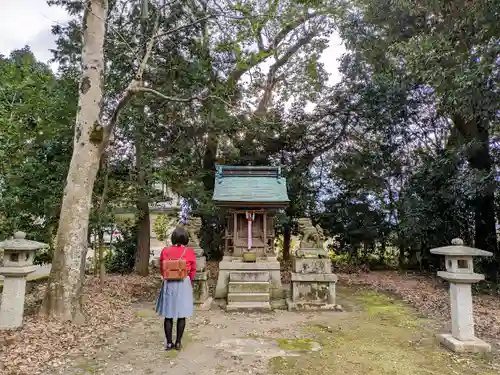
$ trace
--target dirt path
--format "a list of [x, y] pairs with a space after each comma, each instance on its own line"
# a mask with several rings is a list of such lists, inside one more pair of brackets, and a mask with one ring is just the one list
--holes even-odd
[[[74, 368], [68, 370], [64, 375], [89, 374], [103, 374], [107, 375], [129, 373], [157, 375], [172, 371], [179, 375], [201, 374], [205, 375], [220, 374], [267, 374], [267, 362], [270, 352], [279, 355], [280, 345], [261, 343], [259, 337], [291, 337], [300, 336], [300, 324], [314, 318], [313, 314], [300, 314], [281, 311], [266, 314], [252, 313], [234, 313], [228, 314], [220, 310], [199, 312], [187, 322], [184, 349], [180, 352], [166, 352], [162, 350], [164, 344], [162, 322], [153, 311], [153, 305], [143, 305], [136, 308], [137, 323], [128, 330], [109, 340], [105, 347], [100, 349], [98, 354], [90, 353], [89, 357], [76, 360]], [[333, 313], [329, 316], [334, 319]]]
[[184, 350], [179, 353], [163, 351], [162, 321], [153, 313], [153, 304], [137, 305], [133, 312], [136, 316], [135, 323], [128, 329], [109, 339], [105, 345], [84, 357], [75, 360], [72, 366], [60, 375], [94, 374], [114, 375], [131, 373], [157, 375], [168, 373], [179, 375], [251, 374], [258, 375], [306, 375], [326, 372], [331, 375], [351, 374], [376, 375], [424, 375], [433, 374], [446, 375], [465, 374], [487, 375], [498, 373], [499, 368], [494, 359], [475, 356], [457, 357], [441, 349], [436, 345], [429, 322], [419, 318], [405, 306], [385, 296], [373, 293], [349, 291], [343, 301], [349, 313], [313, 312], [298, 313], [279, 311], [267, 314], [251, 313], [229, 313], [219, 310], [198, 313], [188, 321]]

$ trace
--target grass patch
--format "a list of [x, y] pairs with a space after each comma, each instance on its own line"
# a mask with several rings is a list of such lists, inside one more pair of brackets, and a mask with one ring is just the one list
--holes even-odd
[[96, 362], [91, 360], [87, 360], [85, 361], [79, 362], [76, 366], [76, 368], [80, 370], [85, 374], [96, 374], [100, 371], [98, 366]]
[[307, 339], [277, 339], [277, 342], [280, 348], [284, 350], [303, 350], [308, 351], [312, 349], [311, 340]]
[[[492, 373], [491, 367], [477, 356], [467, 356], [465, 361], [457, 361], [455, 356], [438, 345], [431, 330], [424, 325], [425, 320], [417, 316], [407, 305], [386, 295], [368, 291], [351, 290], [343, 295], [355, 308], [353, 312], [343, 315], [332, 321], [307, 323], [303, 329], [304, 335], [310, 339], [304, 342], [317, 341], [322, 347], [322, 351], [305, 353], [298, 357], [274, 357], [269, 364], [271, 372], [278, 375], [310, 375], [320, 373], [332, 375], [356, 374], [363, 375], [454, 375], [458, 374], [485, 375]], [[295, 342], [285, 342], [294, 347]]]
[[[181, 352], [187, 349], [190, 344], [199, 341], [189, 332], [185, 331], [185, 332], [182, 339], [182, 347]], [[177, 358], [180, 352], [174, 349], [165, 352], [165, 356], [170, 359]], [[175, 339], [175, 330], [174, 328], [173, 336]]]
[[135, 312], [135, 316], [141, 318], [147, 318], [154, 317], [156, 316], [155, 311], [151, 310], [139, 310]]

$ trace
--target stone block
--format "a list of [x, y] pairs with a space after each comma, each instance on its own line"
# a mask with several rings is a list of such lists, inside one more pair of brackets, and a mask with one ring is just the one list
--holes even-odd
[[229, 293], [269, 293], [270, 289], [270, 282], [237, 282], [229, 281]]
[[206, 258], [204, 257], [198, 257], [200, 258], [196, 258], [196, 270], [199, 271], [205, 271], [206, 267]]
[[308, 258], [295, 258], [293, 261], [293, 272], [298, 273], [312, 273], [321, 274], [323, 273], [328, 274], [332, 274], [332, 265], [330, 259]]
[[229, 277], [229, 281], [232, 282], [269, 282], [270, 278], [269, 272], [265, 271], [231, 271]]
[[22, 325], [23, 319], [24, 301], [26, 286], [26, 279], [23, 277], [9, 277], [4, 280], [4, 288], [2, 297], [3, 303], [1, 304], [0, 315], [0, 329], [11, 329], [19, 327]]
[[278, 310], [287, 309], [287, 305], [285, 297], [280, 299], [273, 299], [270, 301], [271, 307], [274, 310]]
[[193, 281], [207, 281], [208, 279], [208, 272], [206, 271], [201, 271], [203, 272], [198, 272], [196, 273]]
[[441, 344], [451, 350], [455, 352], [481, 353], [487, 352], [491, 352], [491, 345], [477, 338], [471, 340], [463, 341], [457, 339], [450, 334], [442, 334], [438, 336], [438, 337]]
[[271, 304], [268, 302], [233, 302], [226, 305], [226, 311], [232, 312], [237, 311], [246, 311], [244, 312], [253, 311], [257, 311], [261, 312], [270, 311], [272, 310]]
[[328, 253], [324, 249], [320, 248], [302, 248], [302, 247], [296, 251], [296, 257], [299, 258], [326, 258], [328, 257]]
[[292, 287], [292, 292], [291, 301], [297, 306], [301, 304], [318, 305], [335, 305], [336, 297], [335, 287], [337, 280], [337, 276], [334, 274], [311, 274], [291, 273]]
[[284, 295], [282, 287], [281, 278], [281, 273], [279, 269], [275, 269], [275, 270], [270, 271], [271, 283], [271, 298], [274, 299], [279, 299], [283, 298]]
[[286, 304], [288, 311], [305, 310], [315, 310], [338, 311], [343, 311], [337, 307], [341, 305], [331, 304], [327, 304], [320, 302], [308, 301], [310, 302], [301, 301], [295, 302], [290, 299], [286, 299]]
[[333, 274], [309, 274], [291, 273], [291, 281], [304, 282], [327, 282], [336, 283], [338, 279], [337, 275]]
[[228, 297], [228, 305], [229, 303], [238, 302], [269, 302], [270, 298], [270, 297], [269, 293], [229, 293], [227, 299]]
[[237, 259], [229, 258], [227, 260], [223, 259], [219, 264], [219, 269], [226, 270], [271, 270], [280, 269], [280, 265], [278, 261], [264, 260], [259, 260], [256, 262], [245, 262], [240, 258]]
[[201, 311], [206, 311], [210, 310], [213, 302], [213, 298], [212, 297], [208, 297], [204, 302], [196, 303], [195, 301], [195, 306], [196, 310]]
[[[223, 260], [219, 264], [219, 273], [217, 283], [215, 290], [215, 299], [226, 299], [228, 292], [228, 286], [230, 274], [234, 273], [232, 281], [268, 281], [270, 277], [271, 286], [271, 290], [270, 294], [272, 299], [279, 299], [283, 297], [280, 272], [280, 264], [278, 261], [270, 260], [260, 260], [254, 263], [247, 263], [242, 261], [241, 258], [234, 258], [226, 255]], [[269, 275], [266, 279], [262, 279], [263, 274], [259, 272], [265, 272]], [[252, 272], [253, 275], [248, 274], [246, 275], [238, 274], [238, 272]], [[255, 279], [250, 279], [251, 276]]]
[[208, 272], [197, 272], [193, 281], [192, 280], [193, 296], [195, 304], [200, 304], [204, 303], [209, 298], [208, 277]]

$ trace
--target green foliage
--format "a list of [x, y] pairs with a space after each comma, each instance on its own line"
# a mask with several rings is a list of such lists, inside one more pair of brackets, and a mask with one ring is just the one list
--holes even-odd
[[[341, 62], [342, 81], [338, 86], [347, 103], [349, 127], [345, 142], [330, 155], [330, 178], [334, 187], [328, 191], [323, 210], [319, 217], [325, 231], [339, 241], [339, 249], [349, 248], [349, 259], [365, 263], [375, 254], [382, 264], [389, 257], [399, 256], [399, 264], [428, 269], [439, 266], [439, 260], [429, 254], [429, 249], [448, 244], [453, 237], [462, 237], [467, 244], [497, 252], [494, 198], [497, 159], [491, 157], [496, 147], [492, 141], [498, 131], [498, 117], [496, 111], [499, 103], [494, 82], [498, 81], [498, 27], [488, 15], [491, 9], [481, 4], [472, 7], [463, 2], [427, 1], [417, 5], [411, 1], [393, 2], [382, 0], [360, 0], [343, 6], [338, 22], [340, 34], [348, 49]], [[498, 265], [494, 263], [486, 269], [493, 280], [498, 270]], [[396, 247], [398, 252], [380, 251]]]
[[111, 246], [111, 250], [107, 253], [105, 261], [106, 269], [109, 273], [119, 273], [123, 274], [132, 272], [134, 267], [137, 250], [137, 232], [136, 223], [127, 219], [125, 222], [118, 225], [118, 229], [123, 237]]
[[[99, 174], [93, 196], [92, 231], [111, 224], [113, 207], [136, 206], [138, 217], [148, 209], [146, 205], [166, 199], [153, 186], [159, 182], [189, 200], [195, 213], [203, 217], [202, 245], [210, 258], [220, 258], [224, 223], [221, 212], [211, 203], [215, 163], [250, 165], [282, 164], [291, 203], [276, 219], [276, 232], [287, 238], [296, 233], [296, 218], [310, 215], [336, 242], [334, 264], [365, 267], [404, 265], [429, 269], [438, 264], [427, 251], [458, 236], [481, 248], [497, 251], [495, 226], [498, 204], [495, 199], [498, 157], [498, 59], [500, 30], [489, 6], [464, 2], [424, 1], [416, 5], [411, 1], [363, 0], [342, 2], [279, 0], [269, 1], [242, 0], [235, 3], [170, 3], [160, 15], [160, 30], [145, 73], [148, 87], [181, 100], [166, 100], [162, 96], [138, 95], [122, 113], [106, 171]], [[65, 74], [58, 79], [22, 51], [0, 62], [3, 76], [10, 77], [0, 84], [6, 99], [0, 102], [0, 138], [0, 157], [11, 159], [11, 165], [0, 170], [2, 179], [1, 228], [5, 234], [42, 216], [47, 221], [30, 231], [41, 230], [40, 239], [53, 237], [71, 142], [71, 128], [75, 103], [73, 71], [79, 71], [80, 22], [54, 28], [58, 37], [55, 57]], [[111, 2], [105, 50], [107, 71], [103, 114], [108, 114], [117, 97], [133, 76], [137, 60], [152, 31], [154, 18], [139, 22], [140, 5], [121, 0]], [[321, 57], [333, 27], [333, 20], [348, 50], [341, 60], [342, 81], [330, 88]], [[112, 257], [114, 270], [129, 270], [135, 239]], [[55, 4], [64, 6], [74, 15], [82, 14], [81, 4], [64, 0], [51, 0]], [[161, 241], [165, 238], [165, 217], [157, 218], [153, 229]], [[198, 16], [210, 13], [231, 15], [193, 22]], [[44, 134], [25, 128], [34, 119]], [[45, 181], [29, 191], [24, 182]], [[101, 206], [105, 182], [108, 186], [107, 203]], [[17, 92], [24, 93], [19, 103], [10, 99]], [[309, 100], [317, 104], [313, 111], [305, 112]], [[194, 95], [207, 97], [205, 101], [187, 100]], [[486, 269], [492, 277], [496, 263]], [[55, 167], [46, 168], [50, 156]], [[270, 67], [268, 73], [262, 68], [263, 62]], [[182, 32], [169, 31], [182, 25]], [[151, 3], [152, 15], [158, 11]]]
[[77, 100], [77, 86], [70, 71], [56, 79], [48, 66], [36, 61], [29, 48], [12, 52], [9, 58], [0, 57], [0, 74], [3, 78], [0, 84], [0, 157], [4, 162], [0, 163], [0, 215], [3, 219], [0, 225], [0, 237], [10, 236], [15, 230], [25, 230], [31, 238], [52, 244], [59, 213], [59, 208], [72, 146], [72, 129]]
[[162, 242], [166, 240], [167, 232], [174, 222], [174, 219], [164, 214], [161, 214], [157, 215], [153, 223], [153, 231], [156, 235], [157, 240], [162, 241]]

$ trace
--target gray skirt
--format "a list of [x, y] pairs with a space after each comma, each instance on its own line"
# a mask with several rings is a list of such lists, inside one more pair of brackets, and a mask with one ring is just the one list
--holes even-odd
[[156, 305], [156, 312], [163, 317], [176, 319], [177, 318], [183, 318], [192, 316], [194, 307], [193, 295], [191, 281], [188, 276], [185, 280], [163, 280], [159, 296]]

